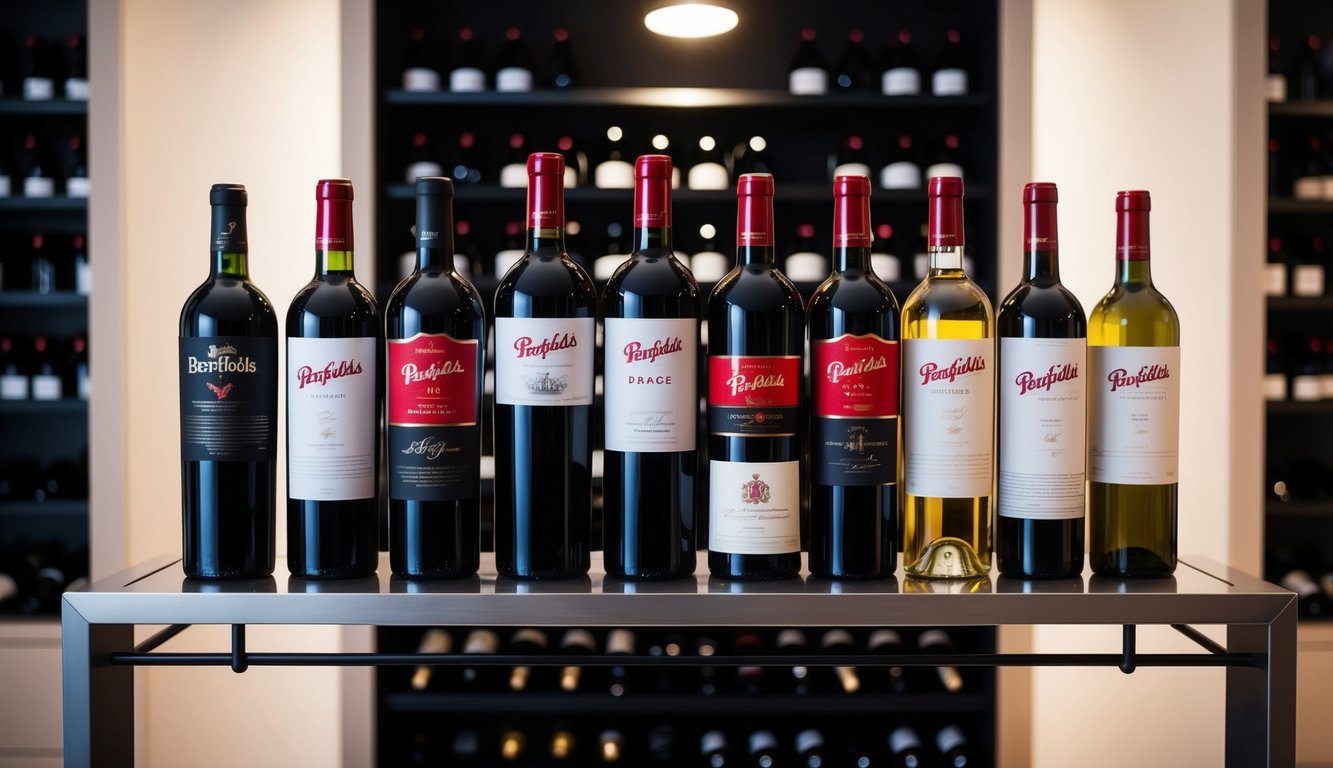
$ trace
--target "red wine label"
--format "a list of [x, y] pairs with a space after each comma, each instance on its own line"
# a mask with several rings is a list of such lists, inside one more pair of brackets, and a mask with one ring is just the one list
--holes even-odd
[[1090, 399], [1089, 478], [1092, 482], [1137, 485], [1173, 484], [1178, 482], [1180, 347], [1137, 347], [1091, 346], [1088, 354]]
[[594, 318], [496, 318], [495, 332], [496, 370], [496, 404], [509, 405], [560, 406], [591, 405], [593, 401], [595, 322]]
[[793, 435], [797, 433], [799, 419], [801, 360], [799, 356], [729, 356], [715, 355], [709, 357], [708, 378], [708, 416], [710, 433], [739, 436], [770, 436]]
[[276, 340], [264, 337], [213, 336], [179, 338], [181, 431], [181, 458], [185, 461], [272, 461], [276, 455], [277, 388], [277, 361]]
[[694, 450], [696, 446], [698, 322], [694, 319], [638, 319], [606, 318], [604, 328], [604, 398], [605, 446], [608, 450], [632, 452], [673, 452]]
[[996, 501], [996, 513], [1010, 517], [1033, 519], [1075, 519], [1083, 517], [1085, 505], [1086, 409], [1086, 339], [1001, 338], [1000, 342], [998, 487]]
[[478, 426], [479, 346], [477, 340], [457, 340], [445, 334], [419, 334], [407, 340], [388, 340], [387, 447], [391, 498], [424, 501], [445, 501], [476, 497], [479, 491], [480, 433]]
[[899, 344], [870, 334], [858, 336], [846, 335], [830, 340], [816, 340], [811, 344], [812, 361], [813, 429], [812, 456], [813, 482], [820, 485], [881, 485], [895, 482], [897, 467], [897, 423], [899, 392]]
[[735, 462], [710, 460], [709, 533], [708, 548], [712, 551], [739, 554], [767, 555], [800, 552], [800, 499], [799, 462]]
[[903, 426], [903, 474], [906, 494], [939, 498], [971, 498], [991, 496], [993, 480], [994, 401], [995, 394], [994, 347], [993, 339], [910, 339], [902, 341], [903, 373], [902, 394]]
[[377, 494], [374, 461], [379, 419], [376, 391], [377, 341], [370, 337], [338, 338], [287, 338], [287, 442], [289, 498], [311, 500], [350, 500], [372, 498]]

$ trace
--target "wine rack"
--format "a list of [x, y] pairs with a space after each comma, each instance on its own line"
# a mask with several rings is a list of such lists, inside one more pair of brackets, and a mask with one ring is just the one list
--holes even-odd
[[[862, 135], [873, 182], [872, 211], [879, 247], [897, 257], [901, 277], [890, 284], [901, 302], [917, 282], [917, 252], [924, 252], [925, 188], [882, 189], [879, 174], [899, 134], [911, 133], [923, 171], [949, 135], [959, 139], [955, 160], [964, 168], [971, 273], [995, 301], [998, 271], [996, 222], [998, 166], [997, 4], [984, 0], [952, 0], [925, 5], [783, 0], [780, 14], [742, 10], [742, 26], [720, 39], [684, 44], [647, 33], [640, 5], [582, 0], [525, 6], [521, 13], [476, 0], [430, 4], [381, 3], [376, 6], [375, 294], [383, 302], [401, 277], [402, 254], [411, 251], [414, 208], [408, 166], [426, 160], [456, 179], [455, 217], [467, 225], [456, 245], [493, 318], [496, 254], [522, 240], [506, 228], [524, 217], [525, 189], [500, 185], [501, 168], [529, 151], [555, 151], [560, 137], [570, 137], [579, 184], [566, 190], [567, 248], [591, 272], [598, 255], [628, 251], [631, 190], [596, 188], [593, 173], [608, 125], [623, 129], [628, 157], [654, 150], [648, 139], [662, 133], [684, 177], [699, 137], [712, 134], [723, 148], [738, 147], [755, 135], [764, 136], [777, 191], [774, 199], [779, 258], [813, 244], [827, 259], [831, 241], [832, 171], [840, 145], [851, 135]], [[982, 764], [994, 763], [994, 674], [969, 669], [964, 692], [943, 693], [922, 688], [844, 694], [813, 687], [804, 694], [765, 689], [753, 693], [720, 684], [715, 692], [656, 689], [664, 674], [691, 676], [699, 670], [636, 671], [645, 683], [616, 698], [605, 692], [505, 691], [502, 679], [493, 689], [411, 688], [412, 670], [383, 670], [378, 676], [378, 753], [381, 765], [459, 763], [550, 764], [553, 737], [568, 732], [573, 744], [567, 763], [598, 764], [598, 736], [609, 726], [622, 732], [626, 765], [654, 762], [665, 738], [658, 726], [670, 725], [677, 752], [660, 764], [699, 765], [702, 733], [720, 728], [730, 748], [729, 765], [747, 763], [750, 733], [761, 729], [781, 734], [777, 748], [784, 759], [796, 759], [795, 733], [815, 725], [842, 762], [844, 750], [873, 733], [876, 764], [887, 757], [885, 718], [917, 727], [933, 758], [937, 731], [957, 720]], [[833, 63], [852, 29], [864, 29], [873, 55], [900, 29], [911, 29], [923, 60], [922, 95], [882, 96], [878, 89], [797, 97], [787, 92], [788, 67], [803, 27], [815, 27], [824, 56]], [[450, 92], [448, 63], [464, 26], [482, 43], [487, 77], [509, 26], [519, 26], [539, 74], [532, 91], [511, 91]], [[714, 249], [733, 261], [737, 162], [724, 189], [689, 189], [685, 179], [673, 194], [676, 251], [686, 255]], [[948, 29], [958, 29], [967, 45], [970, 91], [958, 96], [931, 96], [930, 74]], [[554, 91], [540, 82], [553, 30], [567, 28], [580, 78], [576, 87]], [[490, 398], [483, 405], [483, 550], [490, 547]], [[424, 60], [440, 70], [440, 90], [405, 90], [404, 68]], [[423, 628], [380, 629], [380, 649], [416, 650]], [[955, 637], [963, 648], [994, 651], [994, 628], [968, 628]], [[521, 728], [525, 745], [512, 763], [500, 756], [506, 732]], [[600, 544], [599, 490], [595, 455], [593, 544]], [[639, 626], [640, 646], [650, 647], [662, 633]], [[721, 653], [728, 652], [731, 632], [713, 632]], [[764, 628], [756, 636], [771, 647], [780, 628]], [[553, 648], [565, 627], [544, 627]], [[819, 281], [796, 281], [807, 300]], [[459, 650], [468, 632], [455, 628], [451, 645]], [[509, 148], [514, 133], [523, 136], [521, 153]], [[852, 632], [862, 651], [870, 630]], [[413, 36], [423, 36], [429, 47], [411, 50]], [[469, 753], [451, 759], [456, 739]], [[780, 677], [789, 667], [767, 669], [766, 678]], [[814, 236], [798, 237], [798, 227], [809, 224]], [[608, 630], [592, 628], [601, 648]], [[809, 642], [816, 653], [819, 639], [811, 628]], [[502, 630], [499, 643], [508, 643], [513, 630]], [[701, 278], [702, 296], [713, 286]], [[593, 439], [601, 442], [599, 417]]]
[[1285, 84], [1285, 99], [1268, 101], [1269, 156], [1267, 221], [1269, 278], [1266, 319], [1269, 348], [1266, 378], [1277, 386], [1267, 393], [1265, 449], [1265, 578], [1301, 592], [1302, 619], [1317, 621], [1333, 619], [1333, 283], [1328, 279], [1333, 263], [1325, 244], [1333, 244], [1330, 216], [1333, 212], [1333, 82], [1333, 64], [1325, 54], [1333, 39], [1333, 8], [1307, 0], [1269, 0], [1270, 77]]
[[31, 614], [50, 618], [59, 612], [59, 589], [87, 573], [88, 519], [88, 268], [86, 151], [88, 116], [86, 57], [87, 7], [85, 0], [28, 1], [8, 4], [0, 29], [0, 288], [0, 571], [18, 584], [17, 595], [0, 588], [0, 620]]

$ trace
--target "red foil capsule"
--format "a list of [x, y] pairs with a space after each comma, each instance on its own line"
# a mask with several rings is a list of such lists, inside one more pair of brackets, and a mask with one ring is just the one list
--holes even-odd
[[1116, 200], [1117, 224], [1117, 235], [1116, 252], [1118, 260], [1145, 261], [1150, 258], [1149, 215], [1151, 208], [1149, 192], [1140, 190], [1118, 192]]
[[859, 175], [837, 176], [834, 181], [834, 202], [833, 247], [860, 248], [870, 248], [872, 241], [869, 202], [871, 187], [868, 177]]
[[527, 201], [527, 227], [531, 229], [562, 228], [564, 224], [563, 198], [564, 157], [558, 153], [534, 153], [528, 156], [527, 169], [529, 179]]
[[928, 183], [929, 219], [927, 247], [953, 247], [960, 248], [964, 245], [963, 220], [963, 183], [960, 177], [931, 177]]
[[774, 193], [773, 175], [765, 173], [743, 174], [738, 180], [737, 239], [737, 247], [754, 246], [774, 246], [772, 200]]
[[672, 160], [668, 155], [651, 154], [638, 157], [635, 164], [636, 189], [633, 226], [637, 228], [662, 228], [671, 226], [670, 190], [672, 173]]
[[315, 247], [319, 251], [353, 251], [353, 233], [352, 212], [353, 188], [349, 179], [323, 179], [318, 182], [316, 190], [317, 207]]
[[1024, 228], [1024, 243], [1026, 251], [1054, 251], [1058, 249], [1058, 235], [1056, 209], [1058, 194], [1055, 183], [1033, 182], [1025, 185], [1023, 199], [1025, 211]]

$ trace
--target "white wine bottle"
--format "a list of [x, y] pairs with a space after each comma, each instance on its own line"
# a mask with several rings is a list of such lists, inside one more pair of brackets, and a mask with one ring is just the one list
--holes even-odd
[[1149, 226], [1150, 197], [1147, 191], [1125, 191], [1117, 194], [1116, 283], [1094, 308], [1088, 320], [1089, 370], [1089, 558], [1094, 572], [1108, 576], [1166, 576], [1175, 570], [1177, 554], [1180, 339], [1179, 319], [1173, 307], [1152, 284], [1150, 269]]
[[958, 177], [936, 177], [929, 179], [928, 273], [907, 299], [902, 312], [902, 413], [903, 561], [907, 575], [942, 578], [967, 578], [990, 572], [990, 524], [994, 474], [993, 462], [995, 377], [994, 366], [994, 316], [990, 302], [982, 290], [966, 276], [963, 267], [963, 182]]

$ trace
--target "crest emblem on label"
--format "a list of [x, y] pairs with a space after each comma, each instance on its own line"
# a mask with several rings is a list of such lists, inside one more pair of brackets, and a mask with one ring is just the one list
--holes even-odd
[[752, 474], [752, 480], [742, 485], [741, 502], [749, 504], [761, 504], [770, 502], [770, 486], [761, 479], [759, 474]]

